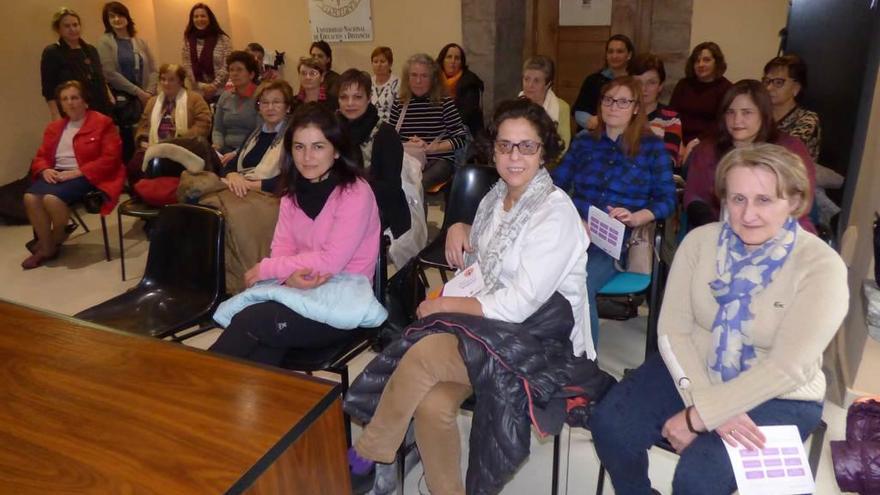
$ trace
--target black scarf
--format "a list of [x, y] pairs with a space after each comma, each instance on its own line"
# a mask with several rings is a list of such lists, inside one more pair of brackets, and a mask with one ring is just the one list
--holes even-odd
[[369, 103], [365, 113], [353, 120], [349, 120], [340, 114], [341, 119], [343, 123], [343, 128], [348, 134], [352, 142], [355, 146], [359, 146], [365, 142], [369, 137], [372, 131], [379, 119], [378, 110], [372, 103]]
[[297, 176], [295, 187], [295, 195], [297, 206], [302, 209], [307, 216], [313, 220], [320, 214], [333, 191], [339, 183], [338, 178], [331, 172], [325, 180], [318, 182], [313, 182], [301, 176]]

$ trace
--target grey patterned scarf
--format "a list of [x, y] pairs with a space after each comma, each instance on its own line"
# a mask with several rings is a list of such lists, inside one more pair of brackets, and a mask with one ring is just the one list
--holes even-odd
[[[521, 231], [528, 223], [533, 213], [539, 209], [555, 189], [552, 179], [546, 169], [542, 167], [527, 186], [523, 194], [493, 233], [485, 250], [476, 250], [472, 253], [465, 253], [465, 265], [469, 266], [478, 260], [485, 284], [481, 294], [489, 294], [501, 288], [500, 275], [505, 254], [519, 236]], [[499, 180], [482, 200], [479, 205], [470, 235], [471, 246], [476, 248], [478, 240], [484, 237], [492, 225], [492, 217], [501, 205], [508, 192], [507, 184], [503, 180]]]

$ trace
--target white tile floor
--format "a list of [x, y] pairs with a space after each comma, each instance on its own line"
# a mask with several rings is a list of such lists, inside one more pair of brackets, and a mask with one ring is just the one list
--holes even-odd
[[[145, 266], [148, 245], [140, 228], [132, 219], [124, 218], [125, 248], [129, 281], [121, 282], [115, 215], [107, 218], [113, 261], [104, 262], [100, 224], [96, 215], [84, 215], [85, 220], [92, 230], [88, 234], [78, 229], [65, 246], [63, 255], [46, 266], [24, 272], [19, 265], [27, 254], [23, 245], [32, 236], [29, 226], [0, 226], [0, 298], [24, 303], [70, 315], [107, 299], [135, 285]], [[580, 429], [565, 429], [562, 435], [560, 489], [561, 494], [594, 494], [599, 465], [588, 433]], [[600, 366], [619, 378], [624, 369], [638, 366], [643, 356], [645, 316], [624, 322], [603, 321]], [[535, 435], [530, 457], [503, 491], [505, 495], [550, 494], [550, 477], [552, 462], [552, 439], [539, 440]], [[823, 415], [829, 426], [817, 475], [817, 494], [828, 495], [840, 493], [834, 480], [828, 441], [842, 439], [845, 431], [845, 410], [828, 402]], [[677, 456], [655, 449], [650, 454], [650, 475], [656, 489], [668, 495]], [[405, 487], [408, 494], [427, 493], [424, 483], [418, 484], [422, 471], [419, 465], [407, 477]], [[462, 470], [466, 469], [470, 417], [464, 412], [459, 418], [464, 449]], [[219, 331], [213, 331], [189, 340], [185, 344], [204, 349], [214, 341]], [[356, 377], [373, 356], [366, 352], [351, 363], [351, 374]], [[605, 493], [613, 493], [610, 483], [606, 483]], [[431, 219], [440, 215], [432, 207]]]

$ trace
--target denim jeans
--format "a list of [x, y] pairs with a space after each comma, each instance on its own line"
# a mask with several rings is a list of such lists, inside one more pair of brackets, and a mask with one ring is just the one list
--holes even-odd
[[[661, 430], [667, 419], [684, 409], [684, 404], [661, 357], [656, 354], [612, 388], [595, 409], [590, 421], [597, 454], [609, 473], [617, 495], [648, 495], [652, 494], [648, 471], [648, 449], [661, 438]], [[704, 495], [732, 493], [737, 487], [728, 455], [720, 437], [713, 432], [700, 434], [682, 453], [673, 477], [673, 493], [677, 495], [699, 494]], [[748, 414], [758, 426], [795, 424], [804, 440], [817, 426], [821, 418], [822, 406], [819, 402], [772, 399], [752, 409]]]
[[587, 274], [587, 284], [591, 331], [594, 347], [598, 353], [599, 326], [599, 320], [596, 301], [598, 291], [618, 272], [614, 264], [614, 259], [592, 243], [588, 249]]

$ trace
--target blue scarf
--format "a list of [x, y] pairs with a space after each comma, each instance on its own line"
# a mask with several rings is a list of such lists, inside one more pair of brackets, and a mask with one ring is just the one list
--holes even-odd
[[728, 222], [724, 222], [718, 241], [717, 268], [718, 278], [709, 284], [712, 292], [719, 306], [712, 329], [715, 352], [708, 357], [708, 372], [713, 383], [725, 382], [737, 377], [741, 372], [750, 368], [756, 358], [751, 332], [751, 323], [754, 317], [750, 309], [752, 298], [766, 288], [787, 259], [795, 244], [797, 231], [797, 220], [790, 217], [777, 235], [752, 252], [748, 252], [744, 243], [733, 231]]

